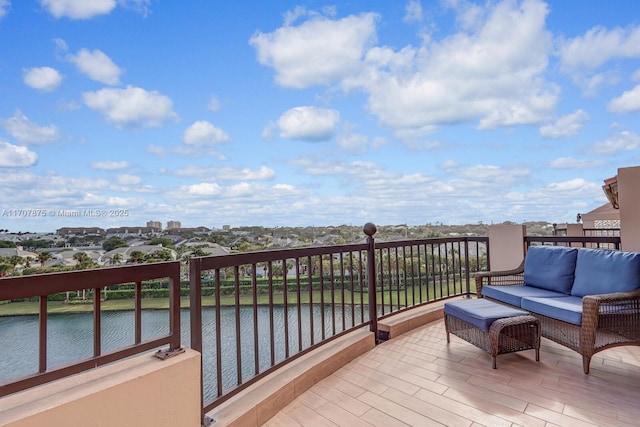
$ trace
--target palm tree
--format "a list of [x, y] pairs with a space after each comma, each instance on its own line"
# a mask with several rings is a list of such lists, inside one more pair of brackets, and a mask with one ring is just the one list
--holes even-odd
[[9, 263], [12, 267], [15, 273], [17, 266], [23, 264], [24, 261], [22, 257], [18, 255], [12, 255], [8, 260]]
[[138, 250], [133, 250], [129, 255], [129, 262], [134, 263], [140, 263], [144, 262], [145, 258], [145, 257], [144, 253]]
[[52, 257], [51, 253], [47, 251], [44, 251], [39, 253], [37, 259], [40, 263], [42, 268], [44, 268], [46, 261], [50, 260]]
[[85, 269], [89, 268], [93, 266], [93, 260], [84, 252], [78, 252], [73, 255], [73, 259], [77, 261], [78, 265], [78, 269]]
[[110, 259], [110, 265], [117, 265], [121, 264], [123, 258], [121, 253], [116, 253], [112, 255]]

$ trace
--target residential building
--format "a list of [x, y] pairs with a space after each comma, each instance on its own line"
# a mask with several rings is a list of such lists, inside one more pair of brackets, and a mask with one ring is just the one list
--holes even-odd
[[172, 229], [180, 229], [181, 227], [181, 222], [179, 221], [168, 221], [167, 224], [167, 230]]

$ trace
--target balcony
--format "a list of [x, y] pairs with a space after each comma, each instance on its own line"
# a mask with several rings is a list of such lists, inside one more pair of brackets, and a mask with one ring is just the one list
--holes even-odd
[[[0, 414], [15, 413], [36, 404], [25, 405], [21, 397], [52, 389], [60, 390], [60, 382], [71, 382], [76, 394], [82, 378], [105, 385], [115, 383], [115, 370], [126, 371], [128, 382], [135, 372], [158, 372], [154, 380], [126, 392], [128, 404], [148, 405], [133, 409], [136, 425], [160, 425], [181, 419], [179, 414], [189, 408], [189, 414], [206, 424], [215, 419], [216, 425], [300, 425], [344, 425], [473, 425], [545, 425], [623, 425], [640, 416], [633, 403], [640, 387], [640, 348], [623, 347], [599, 353], [592, 363], [592, 375], [582, 375], [580, 356], [545, 340], [539, 364], [526, 352], [498, 356], [498, 370], [491, 369], [488, 355], [454, 336], [450, 345], [446, 345], [441, 311], [444, 300], [473, 296], [473, 272], [488, 269], [488, 238], [456, 238], [374, 242], [375, 228], [365, 227], [368, 243], [249, 253], [191, 259], [189, 288], [179, 289], [179, 263], [164, 263], [0, 280], [0, 301], [36, 296], [39, 300], [38, 372], [0, 384]], [[61, 367], [51, 365], [48, 355], [48, 295], [83, 288], [88, 282], [93, 296], [118, 283], [134, 283], [135, 297], [132, 344], [114, 349], [102, 342], [101, 332], [106, 326], [100, 297], [94, 299], [92, 356]], [[165, 321], [167, 333], [148, 338], [144, 332], [143, 297], [147, 280], [166, 280], [170, 309]], [[554, 244], [590, 246], [619, 245], [620, 237], [526, 237], [524, 244]], [[81, 404], [83, 416], [65, 419], [65, 425], [86, 425], [86, 420], [109, 415], [122, 401], [106, 399], [111, 404]], [[182, 381], [186, 375], [167, 375], [163, 364], [172, 369], [184, 363], [183, 370], [197, 368], [197, 383]], [[180, 333], [180, 294], [189, 294], [188, 332]], [[158, 420], [145, 411], [163, 412], [187, 395], [190, 403], [177, 408], [178, 415]], [[153, 353], [153, 363], [149, 351], [165, 345], [170, 347]], [[19, 426], [8, 422], [0, 415], [0, 425]], [[275, 322], [278, 317], [284, 319], [282, 328]], [[259, 279], [258, 270], [267, 276]]]
[[593, 358], [590, 376], [582, 374], [582, 361], [578, 354], [543, 338], [540, 363], [536, 361], [532, 350], [498, 356], [497, 370], [491, 369], [491, 359], [488, 354], [454, 336], [447, 346], [443, 322], [438, 320], [383, 343], [352, 361], [299, 396], [267, 422], [265, 426], [334, 425], [349, 426], [362, 425], [385, 426], [476, 425], [499, 426], [636, 426], [640, 415], [638, 397], [640, 390], [640, 347], [619, 347], [599, 353]]

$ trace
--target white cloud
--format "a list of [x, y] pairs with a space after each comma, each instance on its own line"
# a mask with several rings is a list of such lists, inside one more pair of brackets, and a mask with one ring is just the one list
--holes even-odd
[[177, 119], [177, 115], [173, 110], [172, 102], [170, 98], [155, 91], [148, 91], [137, 87], [127, 86], [126, 89], [105, 88], [95, 92], [84, 92], [83, 97], [84, 103], [90, 108], [103, 114], [108, 122], [113, 123], [117, 128], [160, 127], [165, 121]]
[[601, 26], [594, 27], [587, 31], [584, 35], [561, 41], [559, 49], [560, 65], [562, 71], [572, 77], [575, 83], [582, 87], [586, 95], [593, 95], [599, 87], [605, 84], [610, 85], [617, 83], [620, 79], [617, 68], [601, 71], [607, 62], [620, 59], [640, 58], [640, 26], [636, 25], [625, 28], [618, 28], [608, 29]]
[[218, 184], [214, 183], [199, 183], [201, 184], [196, 184], [184, 187], [183, 188], [186, 194], [190, 196], [212, 196], [220, 194], [222, 188]]
[[420, 1], [414, 0], [410, 0], [405, 7], [405, 11], [406, 13], [402, 20], [405, 22], [418, 22], [422, 21], [423, 17], [423, 10]]
[[310, 19], [297, 26], [285, 25], [271, 33], [258, 32], [251, 37], [250, 44], [256, 49], [258, 61], [262, 64], [273, 67], [276, 71], [276, 81], [284, 87], [303, 88], [318, 84], [328, 85], [360, 70], [362, 66], [361, 61], [364, 51], [375, 39], [375, 23], [379, 16], [370, 12], [356, 16], [352, 15], [338, 20], [332, 20], [322, 16], [312, 15]]
[[183, 136], [183, 140], [186, 145], [193, 146], [209, 146], [229, 141], [230, 137], [221, 129], [206, 121], [196, 121], [186, 129]]
[[349, 134], [344, 134], [337, 137], [336, 141], [339, 146], [346, 151], [352, 153], [361, 154], [366, 153], [368, 146], [368, 140], [367, 136], [359, 134], [351, 133], [347, 133]]
[[20, 110], [16, 110], [13, 116], [7, 119], [0, 120], [0, 123], [13, 138], [26, 145], [32, 145], [43, 144], [53, 142], [60, 138], [60, 131], [55, 125], [45, 126], [40, 126], [36, 123], [28, 119]]
[[89, 19], [99, 15], [108, 14], [116, 7], [116, 0], [40, 0], [41, 5], [52, 15], [56, 18], [66, 17], [70, 19]]
[[612, 86], [620, 82], [621, 79], [617, 70], [607, 70], [605, 71], [580, 78], [578, 77], [574, 77], [574, 81], [580, 86], [582, 87], [585, 97], [595, 97], [602, 86]]
[[126, 161], [97, 161], [91, 163], [91, 168], [98, 170], [121, 170], [130, 167], [130, 163]]
[[608, 110], [617, 113], [627, 113], [640, 112], [640, 84], [629, 91], [626, 91], [619, 97], [612, 99], [607, 106]]
[[579, 133], [583, 126], [584, 122], [590, 119], [590, 117], [587, 113], [580, 109], [573, 113], [558, 119], [555, 123], [542, 126], [539, 131], [542, 136], [546, 138], [560, 138], [573, 136]]
[[123, 72], [108, 56], [98, 49], [91, 51], [87, 49], [82, 49], [75, 55], [67, 55], [67, 59], [74, 64], [75, 64], [79, 71], [88, 76], [93, 80], [109, 85], [118, 85], [120, 82], [120, 76]]
[[545, 29], [545, 20], [548, 10], [545, 4], [536, 0], [522, 3], [502, 2], [475, 19], [472, 30], [457, 33], [440, 41], [434, 39], [418, 49], [408, 46], [396, 52], [386, 48], [375, 48], [368, 51], [366, 60], [370, 70], [366, 78], [350, 81], [349, 85], [363, 88], [369, 95], [369, 108], [384, 124], [397, 130], [478, 120], [480, 129], [539, 123], [547, 117], [555, 106], [558, 97], [556, 88], [546, 83], [543, 78], [552, 46], [550, 33]]
[[[87, 208], [104, 208], [117, 203], [122, 206], [122, 198], [105, 193], [110, 187], [110, 182], [105, 179], [95, 179], [85, 176], [69, 177], [53, 171], [42, 173], [32, 173], [30, 169], [8, 171], [0, 175], [0, 185], [3, 189], [3, 197], [19, 205], [26, 205], [30, 203], [34, 203], [41, 207], [49, 209], [67, 209], [76, 207]], [[126, 199], [125, 206], [130, 209], [140, 206], [143, 202], [133, 199]], [[58, 225], [50, 224], [55, 227]]]
[[17, 146], [0, 140], [0, 167], [26, 167], [34, 165], [37, 161], [38, 157], [36, 153], [31, 151], [26, 147], [22, 146]]
[[579, 194], [583, 192], [591, 192], [595, 190], [601, 190], [600, 186], [595, 185], [594, 183], [590, 183], [581, 178], [577, 178], [563, 182], [547, 184], [545, 188], [551, 193], [554, 194], [565, 193], [563, 194], [572, 195]]
[[117, 180], [118, 184], [123, 185], [136, 185], [142, 182], [142, 180], [139, 176], [128, 174], [122, 174], [117, 176]]
[[561, 66], [564, 71], [573, 74], [596, 69], [611, 59], [622, 58], [640, 58], [640, 26], [631, 26], [627, 28], [616, 28], [609, 30], [603, 27], [599, 26], [591, 29], [582, 36], [566, 40], [560, 45], [560, 54]]
[[192, 165], [176, 169], [173, 173], [179, 176], [200, 177], [215, 178], [222, 181], [242, 181], [265, 180], [270, 180], [276, 177], [275, 171], [269, 167], [263, 166], [257, 169], [228, 167], [205, 167]]
[[477, 165], [460, 169], [457, 173], [459, 176], [480, 183], [489, 183], [501, 186], [510, 185], [521, 182], [525, 179], [529, 177], [531, 173], [528, 169], [520, 167], [504, 167], [492, 165]]
[[43, 91], [51, 91], [57, 88], [60, 84], [62, 80], [62, 76], [56, 69], [49, 67], [35, 67], [23, 70], [23, 80], [26, 85], [35, 89]]
[[7, 14], [11, 4], [9, 1], [10, 0], [0, 0], [0, 20]]
[[597, 167], [601, 166], [605, 163], [603, 161], [597, 160], [577, 159], [569, 157], [562, 157], [555, 160], [551, 162], [550, 167], [554, 169], [585, 169]]
[[603, 141], [592, 144], [591, 150], [598, 154], [612, 154], [623, 151], [631, 151], [640, 149], [640, 135], [629, 131], [623, 131]]
[[274, 178], [276, 174], [274, 170], [266, 166], [262, 166], [256, 170], [245, 168], [240, 169], [231, 167], [217, 168], [214, 175], [221, 180], [238, 180], [242, 181], [265, 180], [270, 180]]
[[256, 49], [259, 62], [275, 69], [277, 82], [284, 86], [299, 88], [320, 84], [337, 84], [345, 90], [358, 89], [368, 94], [368, 108], [382, 124], [395, 129], [423, 129], [428, 126], [478, 120], [479, 128], [484, 129], [506, 126], [537, 124], [547, 119], [558, 101], [558, 89], [545, 81], [544, 74], [552, 48], [552, 36], [544, 26], [549, 7], [540, 0], [522, 2], [505, 1], [489, 5], [487, 9], [462, 6], [462, 2], [450, 2], [464, 30], [439, 40], [428, 39], [421, 47], [405, 46], [396, 51], [388, 47], [375, 47], [377, 15], [370, 14], [354, 15], [338, 20], [313, 16], [297, 26], [287, 24], [271, 33], [257, 33], [250, 41]]
[[319, 108], [310, 106], [303, 106], [290, 109], [280, 116], [277, 123], [280, 133], [280, 137], [290, 139], [310, 141], [321, 141], [330, 139], [335, 133], [336, 127], [340, 120], [340, 113], [336, 110]]

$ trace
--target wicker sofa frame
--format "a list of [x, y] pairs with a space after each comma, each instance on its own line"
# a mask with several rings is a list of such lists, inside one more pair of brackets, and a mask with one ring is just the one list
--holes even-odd
[[[596, 353], [615, 346], [632, 345], [640, 345], [640, 289], [633, 291], [583, 296], [582, 321], [580, 326], [536, 313], [529, 313], [539, 320], [542, 336], [569, 348], [582, 356], [584, 373], [589, 374], [590, 363], [592, 356]], [[483, 298], [482, 289], [484, 285], [501, 286], [524, 286], [524, 261], [518, 268], [506, 271], [482, 272], [476, 274], [475, 279], [478, 298]], [[510, 305], [502, 301], [496, 301], [506, 305]]]

